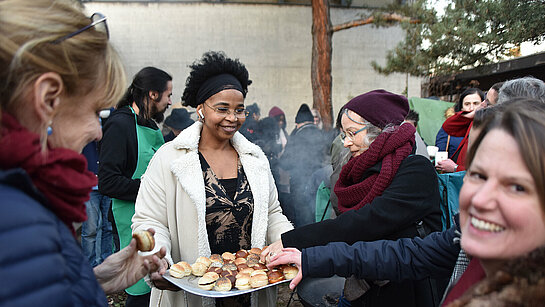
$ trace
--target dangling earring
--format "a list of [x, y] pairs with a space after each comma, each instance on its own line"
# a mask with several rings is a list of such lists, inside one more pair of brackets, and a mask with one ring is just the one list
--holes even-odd
[[52, 125], [52, 121], [50, 120], [48, 123], [47, 130], [47, 134], [48, 136], [52, 134], [53, 130], [51, 126]]

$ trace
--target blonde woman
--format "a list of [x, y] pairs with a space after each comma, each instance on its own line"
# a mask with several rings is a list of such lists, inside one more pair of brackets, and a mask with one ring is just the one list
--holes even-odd
[[[3, 247], [0, 253], [0, 275], [4, 281], [0, 295], [0, 306], [108, 306], [104, 293], [116, 292], [134, 283], [160, 264], [156, 255], [144, 257], [138, 255], [134, 239], [128, 247], [109, 257], [93, 270], [85, 258], [75, 237], [74, 224], [86, 220], [85, 203], [91, 190], [97, 183], [96, 177], [86, 169], [86, 160], [80, 153], [86, 144], [102, 137], [98, 116], [100, 110], [111, 107], [119, 100], [124, 91], [125, 75], [117, 54], [109, 44], [105, 16], [94, 13], [90, 19], [81, 12], [82, 7], [74, 1], [24, 0], [0, 0], [0, 200], [0, 241]], [[164, 257], [164, 249], [157, 256]]]

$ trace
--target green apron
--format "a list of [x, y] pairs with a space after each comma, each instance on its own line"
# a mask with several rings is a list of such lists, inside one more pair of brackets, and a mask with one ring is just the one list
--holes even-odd
[[[139, 179], [145, 171], [149, 162], [154, 154], [164, 142], [162, 134], [160, 130], [138, 125], [136, 115], [133, 109], [129, 107], [134, 115], [136, 128], [138, 153], [136, 169], [131, 178], [134, 179]], [[132, 239], [131, 220], [135, 212], [135, 206], [134, 202], [121, 200], [112, 198], [112, 211], [118, 232], [120, 244], [120, 248], [127, 247]], [[129, 295], [141, 295], [149, 293], [150, 289], [143, 279], [125, 290]]]

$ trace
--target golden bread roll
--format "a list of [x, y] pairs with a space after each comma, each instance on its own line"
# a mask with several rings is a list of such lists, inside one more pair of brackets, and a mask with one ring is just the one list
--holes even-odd
[[195, 262], [199, 262], [204, 264], [208, 269], [209, 265], [210, 267], [211, 261], [208, 257], [201, 256], [200, 258], [199, 256]]
[[271, 272], [268, 274], [268, 280], [270, 284], [275, 283], [281, 281], [285, 279], [283, 273], [277, 270], [273, 271], [269, 271]]
[[133, 233], [132, 237], [136, 239], [137, 245], [137, 249], [140, 251], [144, 252], [151, 251], [155, 247], [155, 243], [154, 239], [152, 235], [149, 231], [145, 230], [141, 230], [143, 231], [137, 231]]
[[249, 267], [253, 267], [259, 264], [260, 263], [259, 260], [253, 259], [255, 258], [251, 258], [249, 257], [256, 254], [251, 254], [247, 259], [246, 265]]
[[236, 265], [238, 270], [239, 271], [240, 271], [246, 268], [249, 268], [247, 264], [238, 264], [240, 265]]
[[191, 275], [192, 269], [191, 271], [191, 267], [186, 261], [182, 261], [172, 265], [169, 271], [171, 276], [175, 278], [183, 278], [183, 277]]
[[225, 292], [230, 291], [232, 287], [232, 283], [231, 282], [228, 278], [224, 277], [220, 277], [215, 283], [214, 290], [216, 291]]
[[238, 272], [240, 273], [251, 274], [254, 270], [254, 269], [249, 267], [244, 269], [243, 269]]
[[235, 287], [240, 290], [246, 290], [251, 289], [250, 281], [250, 277], [245, 274], [246, 275], [239, 277], [241, 278], [237, 278], [235, 283]]
[[204, 290], [212, 290], [213, 286], [214, 288], [215, 281], [219, 278], [214, 279], [213, 276], [202, 276], [198, 281], [198, 287]]
[[204, 274], [203, 277], [208, 277], [208, 278], [216, 280], [220, 278], [219, 274], [218, 274], [214, 272], [208, 272]]
[[246, 258], [248, 256], [248, 252], [245, 250], [240, 250], [236, 252], [235, 257], [238, 258]]
[[255, 270], [250, 274], [250, 278], [251, 277], [258, 275], [263, 275], [267, 276], [266, 272], [262, 270]]
[[293, 266], [286, 266], [282, 268], [283, 276], [284, 274], [285, 279], [292, 279], [297, 275], [298, 271], [297, 267]]
[[223, 260], [221, 256], [222, 255], [217, 254], [213, 254], [208, 258], [213, 262], [215, 261], [219, 261], [223, 262]]
[[236, 258], [234, 262], [235, 265], [245, 264], [248, 261], [244, 258]]
[[259, 256], [261, 255], [262, 251], [260, 248], [253, 248], [251, 249], [250, 249], [249, 253], [251, 254], [255, 254]]
[[263, 272], [263, 274], [257, 274], [253, 276], [250, 277], [250, 286], [253, 288], [257, 288], [262, 287], [268, 284], [268, 279], [267, 275]]
[[268, 269], [264, 264], [260, 263], [257, 264], [252, 267], [255, 270], [260, 270], [267, 271]]
[[234, 254], [230, 252], [225, 252], [221, 255], [224, 261], [234, 261], [236, 258]]
[[198, 276], [203, 276], [206, 272], [207, 268], [204, 264], [200, 262], [197, 262], [192, 265], [191, 264], [192, 273], [193, 275]]

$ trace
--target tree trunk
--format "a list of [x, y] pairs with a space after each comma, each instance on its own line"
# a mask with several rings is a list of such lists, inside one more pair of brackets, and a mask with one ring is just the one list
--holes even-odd
[[331, 129], [333, 122], [333, 114], [331, 97], [332, 83], [331, 68], [332, 46], [331, 37], [332, 39], [332, 29], [330, 21], [328, 0], [312, 0], [312, 15], [313, 19], [312, 30], [313, 43], [312, 50], [311, 76], [313, 95], [313, 107], [319, 111], [323, 122], [323, 126], [325, 130]]

